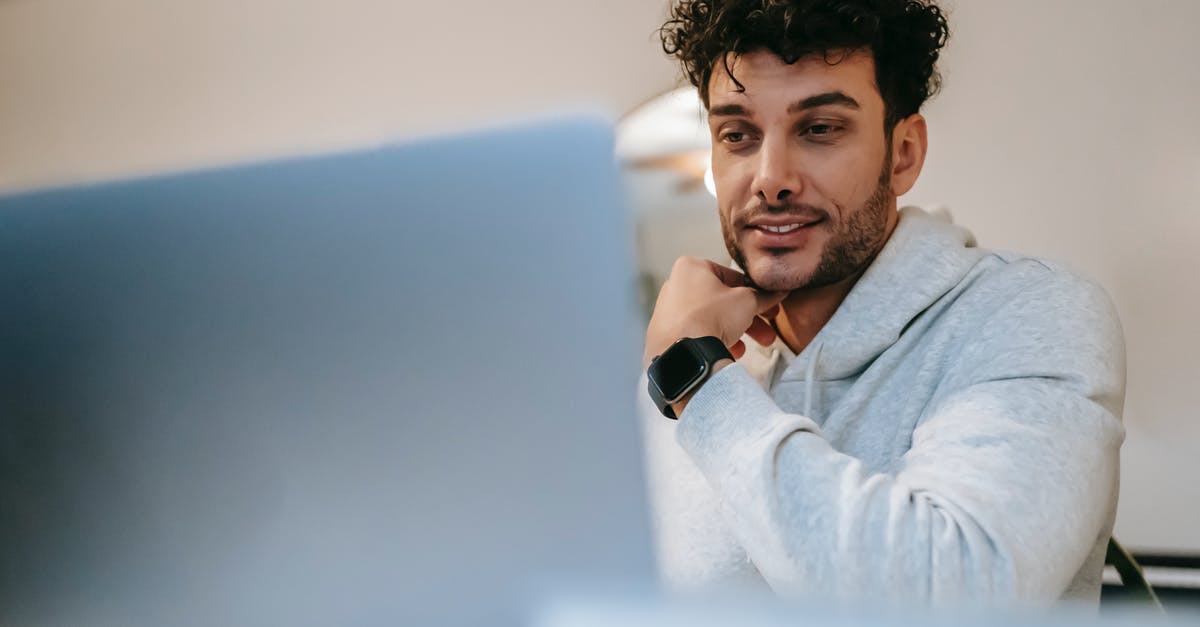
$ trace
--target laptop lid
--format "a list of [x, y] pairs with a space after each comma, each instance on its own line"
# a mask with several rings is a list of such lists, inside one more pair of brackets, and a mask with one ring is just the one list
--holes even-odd
[[0, 198], [0, 458], [2, 487], [0, 606], [30, 621], [142, 624], [417, 624], [503, 624], [516, 620], [538, 586], [557, 581], [645, 581], [652, 564], [634, 406], [638, 341], [629, 227], [618, 187], [608, 124], [575, 118], [360, 151]]

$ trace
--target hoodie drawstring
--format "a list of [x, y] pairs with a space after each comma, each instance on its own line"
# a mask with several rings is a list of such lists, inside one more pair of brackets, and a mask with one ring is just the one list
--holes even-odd
[[821, 350], [823, 347], [823, 342], [816, 344], [812, 357], [807, 365], [805, 403], [805, 410], [804, 415], [809, 418], [815, 420], [812, 413], [813, 407], [813, 399], [816, 389], [814, 383], [817, 370], [817, 363]]

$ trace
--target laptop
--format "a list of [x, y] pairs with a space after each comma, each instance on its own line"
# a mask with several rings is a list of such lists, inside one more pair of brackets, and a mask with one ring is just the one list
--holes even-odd
[[350, 152], [0, 197], [0, 617], [0, 622], [31, 624], [223, 624], [519, 624], [538, 598], [559, 587], [645, 586], [653, 574], [635, 404], [639, 337], [629, 217], [620, 194], [609, 124], [587, 117], [562, 118]]

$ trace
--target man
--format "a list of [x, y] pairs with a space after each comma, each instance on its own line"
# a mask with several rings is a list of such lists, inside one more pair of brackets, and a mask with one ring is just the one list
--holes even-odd
[[661, 568], [668, 581], [685, 586], [765, 584], [781, 594], [988, 603], [1098, 598], [1104, 555], [1115, 513], [1124, 385], [1123, 341], [1117, 317], [1103, 290], [1054, 263], [976, 248], [968, 232], [913, 209], [897, 210], [897, 201], [918, 179], [927, 149], [926, 122], [918, 110], [940, 84], [934, 65], [949, 33], [945, 17], [935, 4], [908, 0], [679, 0], [662, 30], [666, 52], [677, 55], [708, 110], [719, 214], [728, 249], [739, 271], [699, 259], [679, 259], [662, 289], [646, 334], [648, 456]]

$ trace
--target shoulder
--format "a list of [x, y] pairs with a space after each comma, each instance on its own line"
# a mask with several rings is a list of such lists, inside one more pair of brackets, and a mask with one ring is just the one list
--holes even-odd
[[969, 304], [980, 309], [981, 322], [1004, 325], [1007, 320], [1018, 321], [1023, 324], [1054, 329], [1073, 329], [1079, 332], [1100, 332], [1120, 335], [1119, 318], [1112, 300], [1104, 288], [1088, 276], [1065, 264], [1006, 251], [990, 251], [980, 261], [968, 280], [962, 296]]
[[965, 323], [950, 378], [960, 385], [976, 381], [1030, 377], [1053, 380], [1075, 387], [1089, 397], [1106, 397], [1107, 404], [1119, 407], [1124, 388], [1125, 358], [1123, 334], [1116, 310], [1107, 292], [1095, 281], [1064, 264], [998, 250], [981, 260], [955, 306], [958, 318]]

